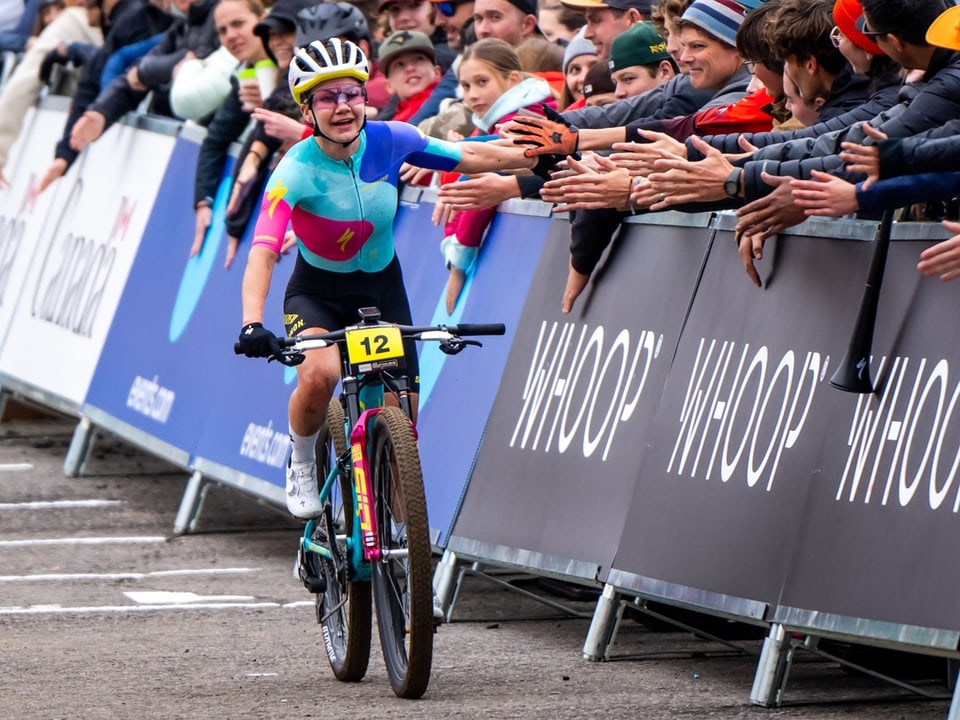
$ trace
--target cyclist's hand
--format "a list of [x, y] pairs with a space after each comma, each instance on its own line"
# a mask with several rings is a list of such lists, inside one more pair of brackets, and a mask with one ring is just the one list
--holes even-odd
[[276, 336], [270, 331], [263, 327], [262, 323], [254, 322], [243, 326], [239, 334], [238, 345], [239, 352], [248, 357], [282, 357], [282, 348]]
[[195, 257], [202, 251], [207, 232], [212, 220], [212, 209], [209, 205], [203, 204], [199, 204], [196, 209], [195, 226], [195, 236], [190, 250], [189, 257]]

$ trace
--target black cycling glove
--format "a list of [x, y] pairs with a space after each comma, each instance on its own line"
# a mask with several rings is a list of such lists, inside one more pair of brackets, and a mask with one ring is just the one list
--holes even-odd
[[248, 357], [273, 357], [280, 358], [283, 350], [276, 336], [270, 331], [263, 327], [262, 323], [256, 322], [245, 325], [240, 331], [238, 343], [239, 352]]

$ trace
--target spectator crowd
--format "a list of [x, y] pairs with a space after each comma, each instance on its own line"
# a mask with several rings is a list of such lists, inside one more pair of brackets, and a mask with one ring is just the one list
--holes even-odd
[[290, 93], [286, 74], [296, 48], [332, 38], [353, 41], [373, 60], [366, 93], [366, 118], [411, 123], [424, 134], [447, 140], [522, 145], [538, 162], [535, 172], [460, 174], [404, 168], [404, 182], [437, 186], [437, 260], [448, 268], [447, 310], [452, 313], [469, 273], [482, 272], [483, 238], [498, 205], [511, 198], [535, 198], [570, 213], [570, 259], [560, 305], [570, 313], [627, 216], [645, 212], [727, 210], [736, 212], [739, 257], [748, 276], [758, 286], [765, 241], [810, 216], [875, 218], [896, 207], [899, 220], [940, 220], [952, 236], [921, 252], [918, 271], [948, 281], [960, 276], [960, 135], [960, 9], [949, 0], [405, 0], [359, 0], [321, 3], [299, 0], [0, 0], [0, 193], [9, 182], [4, 166], [31, 108], [45, 92], [72, 97], [61, 137], [51, 139], [50, 166], [37, 183], [41, 192], [68, 172], [80, 153], [131, 111], [170, 117], [207, 128], [194, 176], [195, 234], [184, 240], [184, 253], [200, 254], [213, 222], [213, 203], [231, 144], [240, 144], [226, 213], [227, 267], [234, 262], [271, 170], [290, 147], [312, 135]]

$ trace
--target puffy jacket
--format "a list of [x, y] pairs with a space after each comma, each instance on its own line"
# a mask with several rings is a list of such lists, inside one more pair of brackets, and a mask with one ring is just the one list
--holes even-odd
[[170, 105], [175, 117], [200, 122], [216, 111], [224, 101], [231, 88], [231, 77], [240, 62], [224, 47], [220, 47], [205, 58], [193, 59], [182, 64], [170, 88]]
[[960, 194], [960, 172], [938, 172], [904, 176], [878, 181], [865, 191], [862, 188], [862, 183], [857, 185], [857, 198], [860, 208], [858, 215], [878, 216], [885, 209], [904, 207], [915, 204], [949, 200]]
[[[844, 164], [837, 155], [842, 141], [869, 142], [860, 124], [846, 130], [820, 137], [815, 140], [795, 141], [761, 149], [754, 153], [744, 167], [744, 189], [747, 202], [767, 195], [773, 189], [762, 181], [760, 176], [763, 171], [776, 175], [809, 179], [813, 170], [827, 172], [852, 181], [859, 181], [864, 176], [844, 171]], [[924, 76], [925, 86], [908, 105], [900, 105], [872, 120], [871, 124], [892, 138], [911, 136], [940, 126], [953, 119], [960, 118], [960, 53], [937, 48]]]
[[899, 138], [883, 141], [878, 144], [880, 165], [880, 178], [886, 178], [903, 175], [932, 172], [960, 170], [960, 117], [930, 131], [908, 138]]

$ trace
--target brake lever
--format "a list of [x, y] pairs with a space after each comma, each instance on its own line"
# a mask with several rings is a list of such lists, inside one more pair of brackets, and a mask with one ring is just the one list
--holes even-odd
[[467, 345], [482, 347], [482, 343], [475, 340], [458, 338], [455, 340], [450, 340], [442, 342], [439, 345], [441, 351], [446, 354], [451, 355], [455, 355], [461, 352], [465, 349]]
[[284, 350], [279, 357], [275, 355], [268, 358], [268, 362], [271, 362], [275, 360], [283, 365], [290, 367], [296, 366], [302, 363], [305, 359], [304, 353], [294, 350]]

